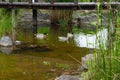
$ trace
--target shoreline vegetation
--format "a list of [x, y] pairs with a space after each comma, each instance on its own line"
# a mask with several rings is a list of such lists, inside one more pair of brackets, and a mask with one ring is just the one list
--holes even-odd
[[7, 35], [11, 35], [12, 33], [12, 29], [13, 27], [12, 22], [12, 18], [11, 13], [12, 15], [11, 11], [4, 9], [0, 9], [0, 36], [3, 36], [4, 34]]
[[[99, 37], [98, 35], [98, 40], [100, 40], [100, 50], [97, 50], [93, 53], [94, 57], [93, 59], [87, 62], [88, 66], [88, 72], [83, 73], [82, 76], [83, 80], [119, 80], [120, 78], [120, 51], [120, 36], [118, 36], [120, 31], [118, 29], [120, 28], [120, 24], [117, 22], [120, 22], [120, 12], [118, 8], [114, 8], [116, 9], [112, 9], [108, 10], [108, 24], [107, 22], [108, 28], [108, 43], [106, 44], [107, 48], [107, 50], [104, 50], [104, 45], [102, 41]], [[98, 5], [97, 12], [98, 10], [98, 22], [102, 24], [101, 22], [102, 18], [101, 15], [102, 11]]]

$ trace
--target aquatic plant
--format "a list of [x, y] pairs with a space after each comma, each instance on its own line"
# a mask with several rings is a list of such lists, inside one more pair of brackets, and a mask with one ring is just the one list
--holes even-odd
[[[73, 10], [51, 10], [51, 23], [56, 24], [63, 24], [63, 22], [66, 24], [73, 22], [72, 21]], [[54, 2], [73, 2], [73, 0], [57, 0]], [[45, 0], [46, 2], [50, 2], [50, 0]]]
[[72, 22], [72, 18], [73, 12], [72, 10], [52, 10], [51, 13], [51, 23], [59, 24], [64, 25], [65, 25]]
[[[119, 42], [120, 36], [119, 37], [117, 33], [118, 29], [117, 31], [118, 28], [114, 28], [116, 27], [120, 24], [116, 23], [118, 22], [120, 18], [119, 13], [119, 9], [117, 8], [112, 9], [112, 8], [109, 8], [108, 13], [108, 41], [107, 41], [108, 43], [106, 44], [107, 48], [105, 49], [104, 45], [100, 37], [98, 36], [97, 35], [100, 45], [99, 43], [100, 49], [95, 51], [93, 54], [94, 54], [94, 58], [86, 64], [88, 64], [88, 72], [82, 74], [83, 78], [83, 80], [120, 80], [120, 57], [119, 59], [120, 55], [120, 40]], [[101, 23], [102, 26], [102, 16], [101, 18], [102, 9], [100, 8], [100, 4], [101, 4], [100, 2], [97, 8], [98, 14], [98, 23]], [[108, 6], [110, 7], [110, 5]]]
[[8, 35], [12, 37], [12, 32], [14, 32], [13, 29], [13, 27], [15, 27], [16, 20], [15, 19], [19, 12], [19, 10], [5, 9], [1, 8], [0, 11], [0, 36], [7, 35]]

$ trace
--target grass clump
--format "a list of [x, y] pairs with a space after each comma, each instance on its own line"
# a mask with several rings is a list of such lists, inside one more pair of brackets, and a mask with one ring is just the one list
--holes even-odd
[[7, 33], [11, 34], [12, 30], [12, 19], [11, 14], [3, 14], [3, 11], [2, 13], [3, 10], [0, 10], [0, 36], [2, 36], [6, 33]]
[[[119, 9], [115, 8], [117, 9], [111, 9], [111, 7], [108, 11], [108, 37], [106, 45], [108, 47], [105, 49], [104, 45], [100, 37], [99, 39], [99, 36], [97, 36], [98, 38], [100, 49], [95, 51], [93, 55], [94, 55], [94, 58], [90, 61], [88, 61], [88, 72], [82, 74], [83, 80], [120, 80], [120, 67], [119, 69], [120, 65], [120, 36], [116, 33], [119, 33], [119, 30], [116, 29], [118, 29], [120, 16]], [[101, 19], [102, 21], [101, 13], [102, 11], [99, 5], [98, 6], [97, 10], [98, 12], [98, 23], [101, 23], [102, 25], [102, 23]]]
[[116, 36], [114, 39], [117, 41], [113, 42], [111, 49], [108, 51], [107, 51], [102, 48], [105, 48], [101, 45], [103, 45], [102, 43], [100, 44], [101, 46], [100, 50], [97, 50], [94, 54], [94, 59], [92, 59], [92, 60], [88, 62], [88, 72], [82, 74], [83, 78], [83, 80], [120, 80], [120, 67], [119, 69], [120, 65], [120, 44], [119, 46], [120, 42], [120, 40], [119, 42], [120, 37]]

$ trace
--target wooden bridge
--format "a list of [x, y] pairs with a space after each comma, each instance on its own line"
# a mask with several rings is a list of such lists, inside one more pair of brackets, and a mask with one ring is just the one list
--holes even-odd
[[118, 7], [116, 6], [120, 6], [120, 2], [104, 2], [101, 4], [98, 2], [78, 2], [78, 0], [73, 0], [73, 2], [55, 2], [55, 0], [50, 0], [50, 2], [38, 2], [38, 0], [29, 0], [28, 2], [24, 2], [18, 1], [20, 2], [14, 2], [11, 0], [8, 1], [10, 2], [0, 2], [0, 8], [10, 8], [14, 10], [20, 8], [20, 9], [23, 8], [28, 9], [32, 9], [33, 11], [33, 29], [34, 33], [37, 33], [37, 9], [48, 9], [53, 10], [58, 9], [62, 10], [65, 9], [69, 10], [67, 9], [74, 10], [93, 10], [97, 9], [98, 4], [101, 8], [102, 9], [108, 9], [112, 7], [113, 8]]
[[[18, 8], [33, 9], [33, 8], [36, 9], [67, 9], [82, 10], [91, 10], [96, 9], [97, 5], [99, 5], [99, 3], [97, 2], [78, 2], [78, 0], [74, 0], [73, 2], [55, 2], [55, 0], [51, 0], [50, 2], [38, 2], [38, 0], [31, 0], [27, 2], [12, 2], [11, 0], [8, 2], [0, 2], [0, 8], [13, 8], [17, 9]], [[103, 10], [104, 9], [108, 9], [108, 5], [112, 6], [113, 7], [120, 5], [120, 3], [118, 2], [108, 2], [110, 3], [105, 2], [101, 4], [100, 5]]]

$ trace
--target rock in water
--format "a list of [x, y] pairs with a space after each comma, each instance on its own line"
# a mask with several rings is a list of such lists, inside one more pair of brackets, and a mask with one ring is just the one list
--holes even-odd
[[0, 45], [2, 46], [9, 47], [7, 46], [12, 46], [13, 44], [13, 43], [12, 39], [8, 36], [3, 36], [0, 40]]
[[8, 54], [12, 53], [13, 50], [12, 47], [0, 47], [0, 51], [3, 53]]
[[65, 75], [61, 75], [61, 76], [56, 78], [55, 80], [81, 80], [81, 78], [77, 77], [79, 76], [75, 77], [77, 76]]
[[88, 69], [87, 62], [93, 59], [93, 54], [87, 54], [87, 55], [81, 58], [82, 64], [83, 67], [84, 65], [84, 68]]

